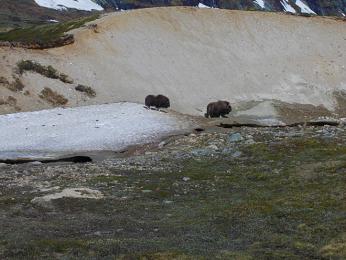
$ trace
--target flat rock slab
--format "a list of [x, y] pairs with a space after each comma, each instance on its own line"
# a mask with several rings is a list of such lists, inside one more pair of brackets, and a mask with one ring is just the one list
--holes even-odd
[[93, 199], [101, 199], [104, 197], [102, 193], [100, 191], [87, 188], [66, 188], [60, 192], [52, 194], [44, 195], [46, 196], [38, 197], [34, 198], [31, 202], [35, 204], [37, 204], [43, 206], [46, 204], [48, 204], [53, 200], [64, 198], [72, 198]]

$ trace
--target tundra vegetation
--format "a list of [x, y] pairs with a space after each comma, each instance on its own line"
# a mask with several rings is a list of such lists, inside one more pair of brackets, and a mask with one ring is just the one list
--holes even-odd
[[15, 77], [15, 78], [13, 82], [9, 82], [5, 77], [0, 77], [0, 85], [2, 85], [9, 89], [10, 90], [14, 92], [19, 92], [23, 90], [25, 86], [24, 85], [20, 79]]
[[15, 106], [17, 105], [17, 99], [11, 96], [8, 96], [6, 99], [2, 98], [0, 100], [0, 105], [4, 105]]
[[68, 103], [68, 99], [67, 99], [62, 95], [60, 94], [48, 87], [46, 87], [41, 91], [40, 96], [40, 98], [47, 101], [49, 103], [54, 106], [60, 106], [65, 105]]
[[96, 97], [96, 93], [94, 89], [88, 86], [83, 85], [79, 84], [79, 85], [75, 87], [75, 90], [86, 94], [88, 97], [93, 98], [91, 97]]
[[82, 26], [86, 23], [94, 20], [100, 17], [96, 14], [90, 16], [72, 20], [66, 22], [50, 24], [32, 26], [24, 28], [19, 28], [11, 30], [7, 32], [0, 33], [0, 42], [20, 43], [24, 45], [38, 44], [43, 46], [48, 45], [55, 42], [58, 42], [66, 36], [66, 32], [78, 28]]
[[65, 83], [69, 83], [69, 84], [73, 83], [73, 79], [72, 81], [66, 74], [58, 72], [57, 70], [50, 65], [46, 66], [40, 64], [40, 63], [30, 60], [23, 60], [17, 63], [18, 74], [22, 74], [27, 71], [35, 72], [44, 76], [48, 78], [57, 79]]
[[18, 92], [23, 90], [25, 86], [24, 85], [20, 79], [19, 78], [15, 78], [15, 80], [10, 84], [8, 86], [9, 89], [14, 92]]
[[[7, 259], [74, 258], [123, 259], [345, 259], [346, 255], [346, 132], [344, 127], [322, 127], [262, 128], [246, 128], [223, 129], [167, 139], [162, 147], [145, 146], [137, 150], [136, 155], [122, 154], [117, 158], [113, 156], [104, 161], [81, 164], [56, 164], [2, 165], [0, 180], [0, 258]], [[49, 194], [58, 193], [65, 189], [83, 187], [103, 193], [100, 199], [64, 197], [36, 204], [37, 199]]]

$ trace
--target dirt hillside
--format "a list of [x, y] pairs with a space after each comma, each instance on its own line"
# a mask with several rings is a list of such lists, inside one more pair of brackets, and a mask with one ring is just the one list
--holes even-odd
[[[185, 113], [196, 115], [202, 115], [208, 102], [219, 99], [227, 99], [232, 102], [237, 113], [260, 113], [261, 117], [281, 111], [292, 113], [298, 106], [294, 103], [303, 104], [304, 109], [316, 106], [321, 114], [342, 113], [342, 109], [345, 104], [346, 78], [346, 27], [344, 21], [331, 18], [313, 17], [302, 17], [273, 13], [236, 11], [213, 9], [201, 9], [186, 7], [156, 8], [109, 14], [94, 22], [96, 25], [74, 30], [76, 41], [73, 45], [47, 50], [32, 50], [1, 48], [0, 53], [0, 113], [9, 113], [19, 111], [36, 110], [59, 105], [74, 106], [122, 101], [142, 102], [147, 94], [160, 93], [170, 96], [172, 109]], [[60, 73], [66, 74], [73, 83], [65, 83], [58, 79], [51, 79], [37, 73], [28, 72], [18, 73], [16, 64], [22, 60], [33, 60], [44, 66], [50, 65]], [[78, 84], [90, 87], [96, 92], [96, 96], [74, 90]], [[16, 78], [23, 84], [24, 88], [17, 88]], [[55, 95], [61, 95], [69, 101], [60, 103], [61, 97]], [[43, 92], [44, 88], [53, 90]], [[282, 104], [288, 105], [282, 110]]]

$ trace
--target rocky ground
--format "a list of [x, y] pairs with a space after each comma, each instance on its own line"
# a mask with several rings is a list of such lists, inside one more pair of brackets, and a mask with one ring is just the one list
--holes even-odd
[[282, 128], [215, 128], [183, 136], [176, 136], [162, 142], [133, 149], [122, 154], [118, 153], [99, 161], [81, 164], [47, 164], [35, 163], [16, 165], [0, 165], [0, 259], [39, 259], [43, 258], [66, 259], [76, 258], [91, 259], [189, 259], [194, 258], [245, 259], [344, 259], [346, 255], [346, 130], [344, 126], [302, 127]]

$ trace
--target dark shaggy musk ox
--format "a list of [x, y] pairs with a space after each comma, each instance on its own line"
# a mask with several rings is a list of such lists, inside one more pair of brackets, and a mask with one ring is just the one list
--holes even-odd
[[207, 109], [207, 113], [205, 113], [205, 117], [207, 118], [209, 117], [213, 118], [223, 116], [221, 117], [226, 117], [226, 115], [230, 113], [232, 109], [229, 102], [227, 101], [216, 101], [218, 102], [213, 102], [208, 104]]
[[152, 107], [156, 107], [157, 109], [162, 108], [169, 108], [170, 106], [170, 102], [168, 98], [166, 96], [162, 95], [158, 95], [156, 96], [152, 95], [148, 95], [145, 99], [145, 104], [148, 108]]

